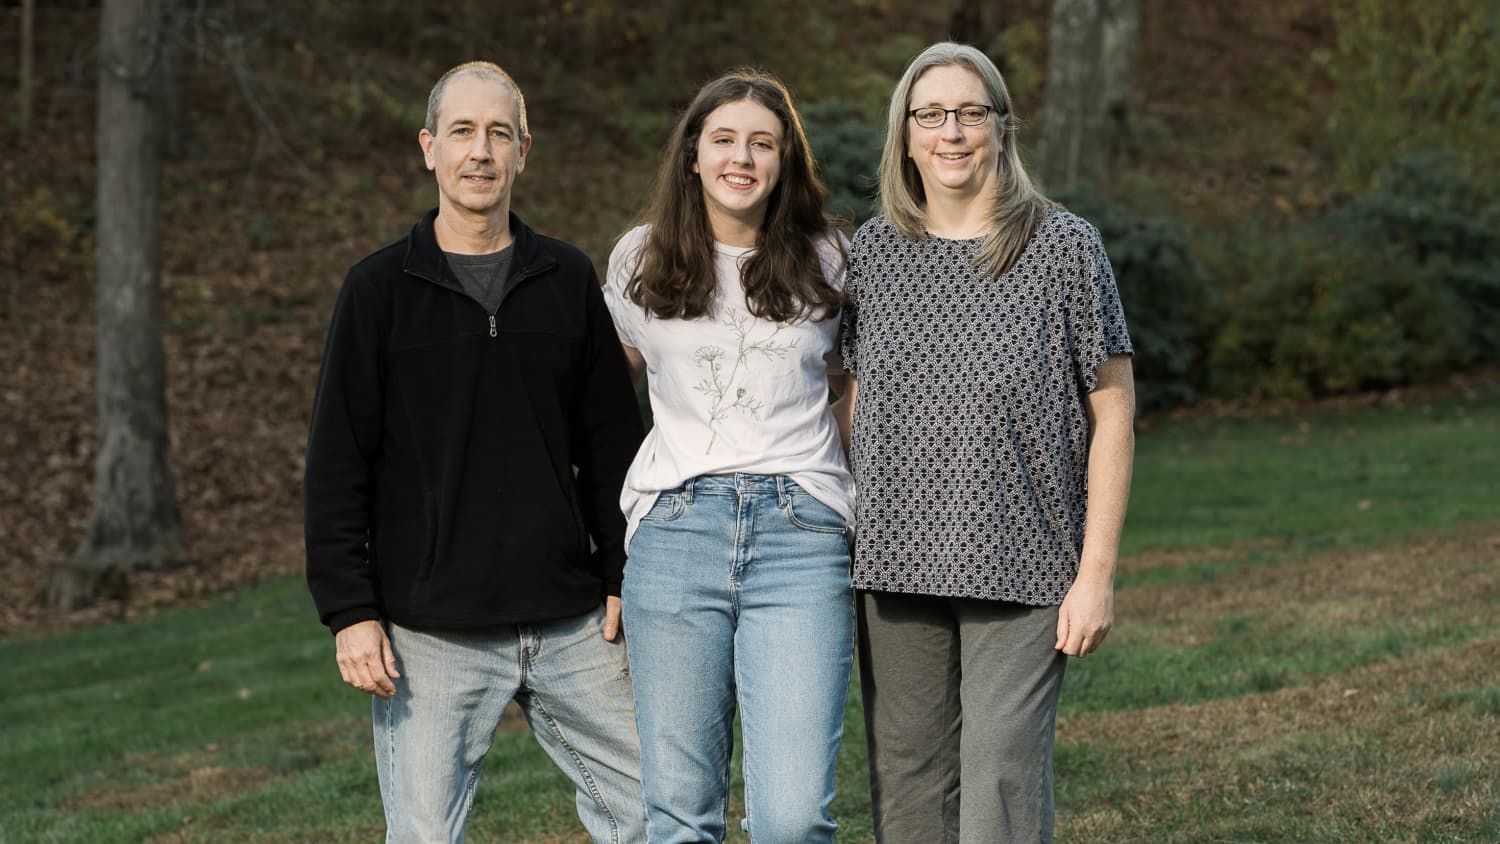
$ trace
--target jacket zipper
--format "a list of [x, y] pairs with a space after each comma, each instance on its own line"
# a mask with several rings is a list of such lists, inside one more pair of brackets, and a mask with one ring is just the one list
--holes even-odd
[[489, 335], [492, 339], [498, 337], [497, 317], [498, 311], [503, 306], [505, 298], [509, 297], [520, 285], [533, 276], [540, 274], [541, 270], [533, 268], [523, 268], [510, 289], [504, 296], [494, 312], [488, 315]]
[[[554, 264], [550, 263], [544, 266], [528, 267], [520, 269], [520, 274], [515, 283], [507, 294], [506, 298], [524, 282], [530, 278], [541, 274], [551, 269]], [[498, 329], [497, 316], [499, 308], [494, 313], [488, 314], [489, 336], [493, 338], [498, 338]], [[431, 283], [446, 287], [448, 286], [426, 274], [409, 269], [404, 269], [408, 273]], [[503, 307], [503, 298], [501, 303]]]

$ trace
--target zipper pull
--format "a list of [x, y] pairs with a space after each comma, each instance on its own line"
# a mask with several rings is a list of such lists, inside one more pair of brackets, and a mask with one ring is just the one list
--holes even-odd
[[497, 337], [497, 326], [495, 317], [493, 314], [488, 316], [489, 324], [489, 336], [493, 338]]

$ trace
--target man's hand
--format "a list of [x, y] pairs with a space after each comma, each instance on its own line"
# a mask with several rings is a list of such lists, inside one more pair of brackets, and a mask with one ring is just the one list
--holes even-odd
[[343, 680], [356, 689], [388, 699], [395, 695], [396, 689], [391, 679], [400, 677], [390, 642], [379, 622], [371, 620], [357, 623], [343, 629], [336, 634], [336, 657]]
[[621, 599], [616, 596], [607, 596], [605, 603], [605, 616], [603, 628], [603, 636], [606, 641], [614, 642], [620, 634], [621, 626]]

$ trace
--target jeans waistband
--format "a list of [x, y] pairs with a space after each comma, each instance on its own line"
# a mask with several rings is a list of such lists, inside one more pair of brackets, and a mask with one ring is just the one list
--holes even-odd
[[665, 493], [681, 493], [689, 503], [698, 494], [724, 495], [773, 494], [783, 501], [791, 494], [805, 492], [796, 482], [786, 475], [773, 475], [753, 473], [701, 475], [688, 480], [675, 490], [666, 490]]

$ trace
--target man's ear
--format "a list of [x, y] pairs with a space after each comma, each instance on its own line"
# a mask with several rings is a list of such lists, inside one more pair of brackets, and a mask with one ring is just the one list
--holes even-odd
[[430, 171], [435, 169], [435, 160], [432, 151], [435, 139], [434, 135], [425, 127], [420, 130], [418, 137], [419, 144], [423, 150], [425, 166]]
[[532, 136], [529, 134], [524, 134], [520, 140], [517, 173], [524, 172], [526, 157], [532, 145]]

